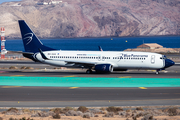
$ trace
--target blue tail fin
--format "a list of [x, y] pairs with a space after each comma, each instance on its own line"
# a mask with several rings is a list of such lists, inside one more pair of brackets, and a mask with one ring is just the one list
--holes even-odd
[[33, 32], [28, 26], [24, 20], [19, 20], [18, 23], [19, 21], [19, 25], [20, 29], [23, 42], [24, 46], [25, 52], [31, 52], [35, 53], [40, 51], [38, 50], [41, 49], [43, 51], [55, 50], [53, 49], [48, 47], [43, 45], [43, 44], [36, 36]]

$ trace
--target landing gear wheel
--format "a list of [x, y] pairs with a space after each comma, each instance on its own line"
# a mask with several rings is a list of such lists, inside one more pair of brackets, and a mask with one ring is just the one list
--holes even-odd
[[156, 75], [160, 74], [158, 73], [160, 72], [156, 71]]
[[92, 72], [92, 70], [87, 70], [86, 72], [87, 74], [91, 74]]
[[156, 75], [158, 75], [160, 70], [156, 70]]

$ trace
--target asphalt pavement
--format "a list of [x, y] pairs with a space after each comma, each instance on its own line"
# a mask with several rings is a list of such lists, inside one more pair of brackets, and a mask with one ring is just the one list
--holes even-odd
[[[0, 85], [0, 107], [64, 107], [68, 106], [75, 107], [81, 106], [81, 105], [89, 107], [115, 106], [141, 106], [176, 105], [180, 105], [180, 87], [145, 87], [141, 86], [137, 87], [117, 87], [113, 88], [109, 87], [74, 87], [34, 87], [28, 86], [30, 87], [18, 86], [12, 86]], [[0, 61], [0, 77], [7, 76], [20, 78], [18, 77], [63, 77], [67, 78], [76, 77], [108, 78], [129, 78], [127, 79], [134, 78], [168, 78], [168, 79], [173, 78], [180, 78], [180, 67], [178, 64], [169, 68], [164, 71], [161, 71], [159, 75], [155, 75], [155, 71], [151, 70], [130, 70], [123, 72], [114, 72], [111, 74], [95, 74], [97, 73], [89, 74], [84, 73], [87, 70], [79, 69], [63, 69], [65, 68], [57, 69], [53, 69], [56, 67], [43, 64], [36, 63], [29, 61]], [[24, 70], [20, 69], [23, 66], [29, 66], [35, 68], [31, 70]], [[15, 66], [19, 68], [19, 69], [7, 69], [11, 66]]]

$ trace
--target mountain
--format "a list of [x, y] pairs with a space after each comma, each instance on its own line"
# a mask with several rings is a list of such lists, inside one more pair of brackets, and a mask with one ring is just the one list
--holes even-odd
[[89, 37], [124, 36], [144, 36], [167, 35], [180, 35], [180, 0], [105, 0], [64, 0], [60, 1], [54, 0], [55, 1], [47, 0], [24, 0], [19, 2], [8, 2], [0, 4], [0, 27], [4, 26], [6, 31], [6, 38], [20, 38], [20, 33], [18, 24], [18, 20], [22, 19], [26, 21], [34, 32], [41, 38], [60, 38], [83, 37]]

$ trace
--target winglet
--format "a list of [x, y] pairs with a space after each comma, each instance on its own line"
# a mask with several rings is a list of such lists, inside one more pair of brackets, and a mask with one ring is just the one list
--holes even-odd
[[103, 51], [101, 47], [102, 46], [98, 46], [100, 51]]
[[39, 49], [39, 51], [43, 59], [47, 60], [48, 59], [45, 55], [41, 49]]

